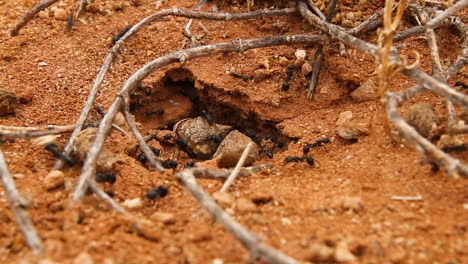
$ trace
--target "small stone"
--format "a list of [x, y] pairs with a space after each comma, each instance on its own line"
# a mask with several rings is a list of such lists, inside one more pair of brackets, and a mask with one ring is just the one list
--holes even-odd
[[442, 135], [437, 143], [437, 147], [441, 149], [445, 148], [449, 148], [462, 145], [464, 143], [462, 139], [459, 135], [449, 135], [446, 134]]
[[61, 186], [65, 183], [64, 182], [65, 177], [63, 172], [59, 170], [53, 170], [45, 177], [43, 183], [45, 187], [47, 190], [51, 190]]
[[360, 197], [355, 197], [348, 196], [344, 197], [342, 202], [342, 206], [344, 210], [351, 210], [357, 213], [361, 211], [363, 208], [362, 198]]
[[306, 249], [304, 251], [305, 257], [304, 255], [305, 260], [315, 262], [328, 261], [332, 261], [333, 259], [333, 253], [334, 255], [333, 249], [325, 245], [317, 243], [313, 243]]
[[353, 113], [350, 111], [346, 111], [341, 113], [340, 113], [339, 117], [336, 123], [337, 127], [336, 131], [339, 136], [345, 139], [352, 139], [357, 137], [361, 135], [367, 135], [369, 132], [369, 128], [370, 124], [367, 122], [357, 122], [357, 121], [353, 119]]
[[213, 259], [213, 262], [211, 263], [216, 264], [224, 264], [224, 261], [221, 259]]
[[425, 137], [429, 136], [431, 130], [435, 128], [439, 122], [439, 119], [433, 108], [430, 104], [426, 103], [417, 103], [407, 108], [403, 115], [403, 118], [407, 123], [415, 128], [418, 132], [420, 134]]
[[466, 210], [468, 210], [468, 203], [464, 203], [463, 205], [463, 209]]
[[[83, 130], [78, 134], [75, 145], [73, 150], [73, 154], [77, 156], [80, 160], [84, 161], [89, 149], [92, 145], [94, 141], [97, 130], [97, 128], [90, 127]], [[114, 165], [118, 160], [111, 151], [104, 146], [101, 151], [101, 152], [97, 161], [97, 166], [100, 170], [104, 171], [108, 171], [112, 170]]]
[[237, 210], [238, 210], [242, 212], [251, 212], [256, 210], [256, 206], [255, 205], [251, 200], [244, 198], [239, 198], [236, 202], [236, 206]]
[[363, 83], [357, 88], [353, 91], [351, 92], [351, 96], [355, 101], [360, 102], [370, 101], [378, 98], [377, 89], [377, 87], [371, 79], [369, 79]]
[[334, 259], [338, 262], [345, 262], [354, 261], [357, 259], [356, 258], [350, 251], [348, 245], [345, 241], [340, 241], [336, 246], [334, 254]]
[[74, 259], [72, 263], [75, 264], [93, 264], [95, 263], [91, 257], [87, 252], [82, 252]]
[[25, 177], [25, 175], [20, 173], [15, 174], [11, 175], [16, 179], [21, 179]]
[[132, 199], [128, 199], [123, 202], [123, 206], [127, 207], [129, 209], [138, 209], [142, 207], [143, 205], [142, 201], [139, 197]]
[[226, 192], [216, 192], [212, 194], [213, 198], [221, 207], [225, 208], [229, 207], [234, 203], [234, 199], [232, 195], [230, 193]]
[[302, 73], [304, 76], [310, 74], [312, 71], [312, 67], [310, 63], [306, 61], [305, 60], [304, 64], [303, 64], [301, 69]]
[[39, 61], [38, 66], [48, 66], [48, 63], [44, 62], [40, 62]]
[[45, 11], [42, 11], [38, 13], [38, 17], [43, 18], [41, 19], [49, 18], [49, 12], [47, 10], [43, 10]]
[[237, 163], [248, 143], [253, 143], [249, 153], [245, 161], [244, 166], [248, 166], [252, 164], [258, 157], [258, 145], [252, 141], [252, 139], [236, 130], [229, 133], [221, 143], [213, 156], [213, 158], [217, 159], [217, 163], [220, 168], [225, 168], [234, 167]]
[[120, 111], [116, 116], [114, 120], [114, 124], [115, 124], [120, 127], [123, 128], [126, 124], [126, 122], [124, 117], [122, 113]]
[[4, 88], [0, 88], [0, 116], [5, 116], [10, 114], [14, 114], [18, 105], [19, 101], [19, 100], [15, 92], [15, 91], [8, 89]]
[[65, 21], [67, 20], [68, 16], [66, 10], [61, 8], [57, 8], [54, 12], [54, 18], [58, 20]]
[[265, 69], [258, 69], [253, 72], [253, 79], [255, 82], [259, 82], [264, 80], [268, 78], [270, 76], [271, 72], [269, 70]]
[[305, 60], [306, 56], [306, 50], [301, 49], [297, 49], [295, 52], [296, 59], [299, 60]]
[[279, 56], [278, 59], [278, 63], [282, 66], [286, 66], [290, 64], [289, 58], [288, 60], [287, 58], [283, 56]]
[[187, 235], [188, 240], [192, 242], [199, 242], [211, 240], [213, 238], [210, 230], [206, 228], [201, 228], [194, 231], [194, 232]]
[[159, 212], [155, 212], [149, 217], [153, 220], [161, 222], [165, 224], [171, 224], [175, 223], [175, 215], [171, 213]]

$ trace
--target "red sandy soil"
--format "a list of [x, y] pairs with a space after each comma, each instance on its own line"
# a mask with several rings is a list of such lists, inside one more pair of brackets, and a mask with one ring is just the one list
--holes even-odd
[[[308, 100], [306, 94], [307, 80], [299, 70], [295, 70], [289, 91], [281, 91], [287, 64], [293, 62], [295, 49], [307, 49], [307, 61], [313, 58], [315, 48], [296, 46], [259, 49], [238, 53], [216, 55], [166, 67], [152, 75], [143, 83], [144, 87], [154, 87], [151, 96], [145, 97], [140, 90], [137, 95], [144, 98], [135, 113], [144, 134], [173, 119], [185, 117], [195, 107], [176, 88], [193, 87], [204, 99], [204, 105], [218, 122], [255, 129], [262, 137], [271, 132], [286, 143], [286, 147], [275, 149], [272, 160], [263, 155], [255, 164], [270, 163], [275, 167], [237, 180], [231, 191], [236, 200], [243, 198], [257, 202], [254, 210], [239, 210], [233, 203], [227, 211], [243, 225], [273, 247], [303, 262], [314, 261], [311, 248], [320, 245], [330, 248], [347, 247], [356, 259], [353, 263], [468, 263], [468, 180], [449, 178], [443, 170], [434, 173], [417, 150], [391, 140], [386, 134], [376, 112], [380, 107], [378, 101], [356, 102], [350, 96], [350, 92], [368, 78], [378, 83], [374, 58], [348, 47], [346, 55], [340, 55], [337, 42], [325, 46], [323, 67], [314, 100]], [[170, 145], [163, 149], [163, 157], [177, 159], [181, 165], [162, 174], [148, 170], [129, 153], [137, 141], [114, 131], [108, 139], [108, 148], [120, 159], [115, 169], [117, 183], [103, 185], [103, 189], [114, 191], [117, 202], [140, 197], [144, 202], [142, 208], [131, 211], [135, 215], [148, 218], [156, 212], [173, 213], [174, 223], [166, 224], [154, 220], [153, 240], [135, 234], [130, 223], [93, 194], [86, 195], [82, 222], [70, 227], [64, 226], [65, 218], [72, 213], [66, 209], [70, 191], [63, 186], [48, 192], [42, 183], [55, 161], [54, 157], [41, 147], [21, 138], [1, 145], [19, 191], [30, 194], [35, 203], [28, 211], [46, 249], [46, 255], [38, 257], [27, 248], [7, 202], [4, 190], [0, 190], [0, 263], [80, 263], [78, 254], [88, 254], [97, 263], [212, 263], [216, 259], [229, 263], [247, 263], [250, 255], [222, 226], [200, 211], [200, 206], [174, 177], [190, 158]], [[112, 44], [112, 37], [127, 26], [156, 11], [172, 7], [193, 8], [197, 1], [143, 1], [118, 8], [119, 1], [93, 1], [102, 12], [83, 12], [72, 30], [67, 30], [65, 21], [54, 19], [52, 10], [49, 17], [36, 18], [21, 30], [19, 36], [9, 37], [9, 31], [20, 17], [38, 1], [28, 0], [0, 1], [0, 87], [15, 91], [22, 100], [14, 114], [0, 118], [1, 125], [29, 126], [68, 125], [76, 121], [92, 86], [95, 77]], [[124, 81], [148, 61], [181, 48], [185, 38], [181, 32], [188, 19], [172, 17], [167, 21], [153, 23], [130, 40], [107, 75], [96, 101], [105, 111]], [[317, 31], [296, 14], [282, 17], [231, 22], [203, 21], [210, 33], [201, 41], [211, 43], [247, 38]], [[369, 135], [359, 136], [357, 142], [348, 142], [335, 133], [337, 117], [344, 111], [352, 111], [353, 115], [364, 122], [375, 120]], [[312, 143], [323, 135], [329, 137], [332, 142], [309, 152], [316, 162], [313, 167], [305, 163], [284, 163], [286, 156], [301, 156], [304, 142]], [[443, 62], [453, 61], [458, 54], [459, 40], [450, 29], [439, 29]], [[404, 55], [415, 49], [421, 54], [421, 68], [430, 73], [430, 58], [425, 40], [418, 36], [405, 41]], [[262, 81], [244, 81], [228, 75], [227, 70], [250, 76], [265, 59], [276, 73]], [[441, 117], [445, 113], [445, 102], [427, 91], [403, 106], [402, 110], [416, 102], [429, 102]], [[360, 5], [355, 1], [339, 11], [361, 11], [365, 19], [382, 5], [381, 1]], [[248, 11], [245, 3], [209, 2], [201, 10], [210, 11], [215, 4], [223, 12]], [[155, 202], [145, 199], [146, 190], [165, 184], [170, 190], [169, 195]], [[395, 91], [410, 87], [414, 82], [400, 74], [395, 77], [391, 89]], [[165, 109], [164, 118], [149, 120], [142, 113], [157, 106]], [[221, 187], [221, 181], [199, 180], [202, 187], [211, 194]], [[72, 182], [80, 175], [81, 165], [64, 169], [65, 177]], [[76, 1], [61, 1], [54, 6], [72, 12], [77, 5]], [[423, 196], [420, 201], [404, 201], [391, 199], [395, 196]], [[254, 10], [273, 6], [272, 1], [255, 1]], [[451, 82], [468, 80], [465, 66]], [[353, 210], [343, 205], [356, 197], [360, 200]], [[63, 134], [57, 144], [63, 148], [70, 134]], [[363, 36], [367, 40], [376, 43], [377, 36], [375, 32]], [[196, 20], [192, 27], [195, 34], [203, 34]], [[453, 155], [467, 162], [467, 152], [460, 152]], [[169, 70], [178, 70], [183, 72], [162, 79]], [[279, 64], [281, 55], [289, 60], [286, 65]], [[271, 26], [279, 22], [286, 22], [282, 27]], [[181, 104], [167, 103], [169, 99]]]

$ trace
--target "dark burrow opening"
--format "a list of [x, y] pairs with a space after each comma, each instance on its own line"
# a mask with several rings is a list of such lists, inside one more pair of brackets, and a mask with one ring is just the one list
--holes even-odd
[[[172, 130], [175, 124], [182, 119], [200, 116], [211, 122], [219, 124], [232, 126], [234, 130], [238, 130], [249, 137], [258, 144], [263, 154], [271, 158], [274, 153], [283, 150], [292, 139], [282, 135], [275, 125], [278, 123], [268, 120], [263, 120], [253, 111], [245, 112], [235, 105], [219, 100], [227, 95], [221, 88], [210, 87], [197, 82], [196, 78], [189, 70], [182, 68], [170, 70], [161, 78], [157, 80], [145, 80], [131, 96], [130, 111], [138, 122], [143, 126], [143, 133], [159, 130]], [[243, 94], [229, 94], [229, 96], [234, 97], [241, 102], [249, 99]]]

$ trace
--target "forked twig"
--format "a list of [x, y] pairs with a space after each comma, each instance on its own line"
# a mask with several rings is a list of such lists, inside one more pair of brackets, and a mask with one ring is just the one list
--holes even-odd
[[438, 26], [440, 24], [446, 19], [453, 15], [459, 11], [467, 7], [468, 7], [468, 0], [461, 0], [449, 8], [448, 8], [440, 14], [438, 15], [428, 22], [426, 26], [430, 28], [434, 28]]
[[8, 200], [11, 208], [16, 217], [19, 226], [25, 238], [26, 242], [31, 249], [40, 253], [44, 253], [44, 249], [35, 229], [25, 209], [21, 207], [21, 202], [20, 195], [16, 187], [13, 179], [9, 172], [4, 156], [3, 152], [0, 147], [0, 174], [6, 194]]
[[253, 145], [253, 143], [249, 142], [243, 152], [239, 160], [234, 169], [229, 176], [220, 190], [222, 192], [226, 192], [230, 187], [239, 174], [242, 167], [245, 162], [245, 161], [248, 156]]
[[[190, 43], [189, 47], [195, 47], [199, 45], [198, 41], [195, 36], [194, 36], [190, 30], [190, 28], [193, 22], [193, 20], [194, 19], [190, 18], [185, 27], [183, 32], [185, 36], [189, 39]], [[206, 0], [199, 0], [194, 10], [198, 11], [206, 2]]]
[[33, 19], [36, 14], [45, 9], [53, 4], [59, 0], [39, 0], [39, 3], [30, 10], [23, 16], [20, 18], [14, 28], [10, 31], [10, 35], [13, 36], [17, 36], [19, 32], [19, 30], [25, 26], [29, 21]]
[[231, 233], [236, 239], [240, 241], [243, 246], [250, 251], [251, 255], [256, 258], [261, 258], [268, 263], [288, 264], [297, 263], [297, 261], [286, 255], [264, 244], [253, 234], [247, 230], [213, 201], [210, 197], [197, 183], [191, 169], [187, 169], [177, 174], [178, 179], [192, 194], [207, 212], [217, 221], [223, 225], [225, 229]]
[[[319, 36], [309, 35], [284, 35], [282, 36], [245, 40], [238, 39], [234, 41], [207, 45], [174, 52], [158, 58], [148, 63], [127, 79], [120, 91], [114, 100], [100, 124], [94, 141], [87, 154], [78, 183], [72, 197], [73, 200], [77, 201], [82, 199], [86, 190], [87, 182], [95, 172], [97, 159], [103, 146], [106, 137], [109, 132], [113, 121], [118, 112], [122, 109], [124, 102], [137, 87], [140, 82], [153, 72], [167, 65], [178, 62], [182, 63], [195, 58], [221, 53], [232, 52], [242, 52], [250, 49], [257, 48], [283, 45], [304, 44], [319, 44], [323, 42], [323, 38]], [[135, 29], [131, 28], [124, 36], [124, 37]]]

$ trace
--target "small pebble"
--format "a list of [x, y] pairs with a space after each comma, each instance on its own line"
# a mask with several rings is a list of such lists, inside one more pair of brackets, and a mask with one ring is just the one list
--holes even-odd
[[51, 171], [44, 179], [43, 183], [46, 189], [50, 191], [51, 190], [63, 185], [65, 177], [63, 172], [59, 170], [53, 170], [55, 171]]
[[347, 196], [343, 198], [342, 205], [343, 209], [347, 210], [351, 210], [355, 212], [360, 212], [363, 208], [362, 198], [361, 197], [357, 197]]
[[166, 225], [175, 223], [175, 215], [171, 213], [159, 212], [154, 212], [150, 217], [150, 219], [166, 224]]
[[370, 79], [369, 79], [363, 83], [357, 88], [351, 92], [351, 96], [355, 101], [360, 102], [370, 101], [378, 98], [377, 89], [377, 87], [374, 82]]
[[68, 16], [66, 10], [61, 8], [57, 8], [54, 12], [54, 18], [58, 20], [65, 21], [67, 20]]
[[347, 111], [340, 113], [339, 117], [336, 123], [337, 126], [336, 131], [339, 136], [345, 139], [353, 139], [359, 137], [357, 136], [365, 135], [369, 134], [369, 128], [370, 124], [366, 121], [359, 122], [353, 118], [353, 113], [350, 111]]
[[327, 261], [332, 261], [334, 252], [333, 249], [325, 245], [318, 243], [312, 243], [308, 248], [304, 250], [304, 254], [305, 254], [304, 258], [308, 261], [318, 262]]
[[357, 259], [356, 258], [350, 251], [348, 245], [345, 241], [340, 241], [336, 246], [334, 254], [334, 257], [335, 261], [340, 262], [347, 262], [354, 261]]
[[236, 209], [242, 212], [251, 212], [256, 210], [256, 206], [251, 200], [244, 198], [239, 198], [236, 202]]
[[216, 192], [212, 194], [214, 200], [222, 207], [227, 208], [225, 207], [229, 207], [234, 203], [234, 199], [233, 197], [230, 193], [226, 192]]
[[139, 197], [132, 199], [128, 199], [123, 202], [123, 206], [127, 207], [129, 209], [138, 209], [142, 207], [143, 205], [142, 201]]
[[72, 263], [75, 264], [93, 264], [95, 263], [89, 254], [85, 252], [82, 252], [74, 259]]
[[310, 74], [312, 71], [312, 67], [310, 63], [306, 61], [306, 63], [305, 61], [301, 68], [302, 73], [304, 76]]

